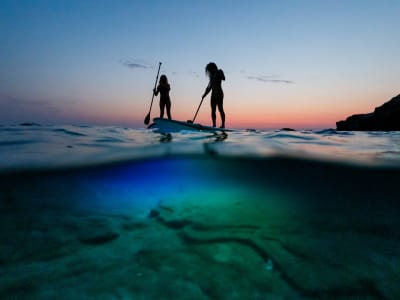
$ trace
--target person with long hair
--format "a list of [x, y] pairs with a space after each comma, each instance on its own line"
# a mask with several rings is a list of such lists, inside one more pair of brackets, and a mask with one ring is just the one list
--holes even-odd
[[225, 80], [225, 76], [223, 71], [217, 67], [215, 63], [211, 62], [206, 65], [205, 71], [210, 80], [208, 85], [202, 97], [202, 101], [211, 90], [211, 115], [212, 119], [213, 127], [216, 127], [216, 109], [217, 107], [220, 114], [221, 120], [221, 124], [220, 128], [225, 128], [225, 114], [223, 106], [223, 102], [224, 94], [222, 88], [222, 80]]
[[163, 118], [165, 109], [166, 109], [168, 119], [172, 120], [171, 119], [171, 102], [169, 94], [170, 90], [170, 86], [166, 75], [161, 75], [159, 80], [159, 84], [156, 89], [153, 90], [155, 96], [157, 96], [159, 92], [160, 94], [160, 100], [159, 104], [160, 108], [160, 118]]

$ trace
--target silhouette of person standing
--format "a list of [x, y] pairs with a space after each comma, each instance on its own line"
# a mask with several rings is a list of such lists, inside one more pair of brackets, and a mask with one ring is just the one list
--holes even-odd
[[211, 61], [205, 68], [206, 73], [209, 77], [210, 81], [202, 97], [202, 101], [206, 97], [209, 92], [212, 91], [211, 96], [211, 112], [213, 127], [216, 127], [216, 110], [217, 106], [220, 114], [221, 120], [221, 128], [225, 128], [225, 113], [223, 107], [223, 101], [224, 95], [221, 84], [223, 79], [225, 80], [224, 72], [218, 68], [216, 64]]
[[159, 104], [160, 108], [160, 118], [163, 118], [165, 107], [166, 109], [167, 115], [169, 120], [171, 120], [171, 102], [169, 94], [170, 88], [167, 77], [166, 75], [161, 75], [160, 77], [159, 84], [157, 88], [153, 90], [155, 96], [157, 96], [159, 92], [160, 94], [160, 100]]

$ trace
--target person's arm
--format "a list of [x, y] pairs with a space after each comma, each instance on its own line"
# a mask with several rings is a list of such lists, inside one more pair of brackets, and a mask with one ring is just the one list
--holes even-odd
[[202, 99], [204, 99], [211, 90], [211, 80], [207, 87], [203, 95], [202, 94]]
[[225, 76], [223, 71], [220, 69], [219, 71], [219, 75], [221, 80], [225, 80]]
[[158, 95], [160, 86], [158, 86], [157, 89], [153, 89], [153, 92], [156, 97]]

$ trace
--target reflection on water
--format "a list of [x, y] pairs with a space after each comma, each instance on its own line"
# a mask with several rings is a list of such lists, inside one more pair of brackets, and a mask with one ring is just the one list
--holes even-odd
[[204, 154], [207, 149], [203, 144], [215, 141], [224, 141], [212, 146], [214, 152], [221, 156], [258, 157], [285, 156], [327, 160], [365, 165], [383, 166], [400, 166], [400, 132], [337, 132], [331, 129], [319, 131], [279, 131], [239, 130], [215, 134], [185, 131], [171, 134], [160, 134], [147, 130], [140, 130], [116, 127], [48, 126], [2, 126], [0, 130], [0, 168], [2, 172], [12, 171], [18, 169], [37, 169], [101, 164], [102, 163], [156, 157], [160, 155]]

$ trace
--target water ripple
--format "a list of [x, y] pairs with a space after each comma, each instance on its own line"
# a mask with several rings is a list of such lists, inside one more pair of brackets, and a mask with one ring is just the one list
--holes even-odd
[[0, 141], [0, 145], [1, 147], [8, 146], [13, 146], [26, 145], [36, 143], [39, 141], [27, 140], [10, 140], [8, 141]]
[[302, 158], [334, 161], [344, 163], [380, 166], [400, 167], [399, 143], [400, 139], [400, 134], [396, 132], [338, 132], [332, 129], [328, 129], [316, 131], [250, 130], [237, 130], [221, 135], [199, 132], [187, 131], [164, 135], [145, 129], [134, 129], [111, 126], [107, 127], [78, 125], [60, 126], [40, 126], [0, 126], [0, 172], [21, 168], [39, 168], [82, 165], [87, 164], [99, 164], [112, 161], [140, 159], [170, 155], [218, 155], [218, 157], [249, 157], [266, 158], [276, 156], [286, 156]]
[[54, 132], [61, 132], [69, 135], [76, 136], [86, 136], [86, 135], [81, 133], [72, 131], [66, 129], [60, 128], [56, 128], [58, 129], [53, 129]]

